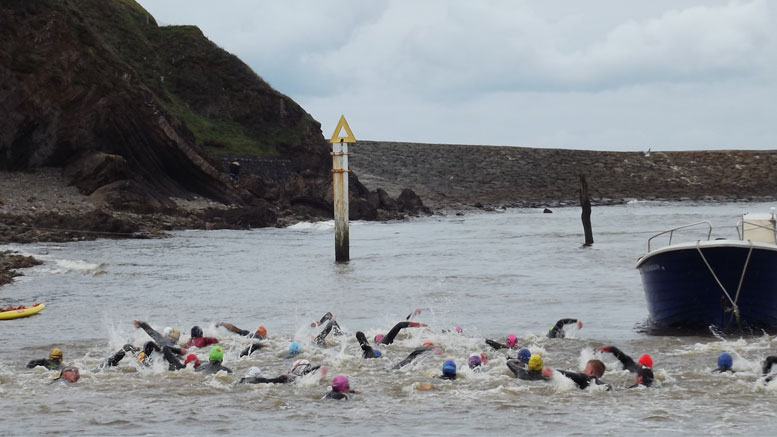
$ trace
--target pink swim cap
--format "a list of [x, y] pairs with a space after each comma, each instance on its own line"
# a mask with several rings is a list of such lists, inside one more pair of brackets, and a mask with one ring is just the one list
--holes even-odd
[[374, 343], [377, 343], [381, 341], [384, 337], [384, 335], [382, 334], [376, 334], [374, 338]]
[[517, 343], [517, 339], [515, 335], [514, 334], [510, 334], [509, 336], [508, 334], [506, 341], [506, 345], [509, 347], [514, 347]]
[[335, 376], [332, 382], [332, 389], [337, 392], [345, 392], [349, 391], [349, 382], [346, 376], [339, 375]]

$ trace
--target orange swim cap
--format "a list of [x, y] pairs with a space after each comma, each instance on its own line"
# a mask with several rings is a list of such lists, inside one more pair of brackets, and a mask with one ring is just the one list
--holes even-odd
[[256, 336], [262, 337], [263, 338], [267, 336], [267, 332], [264, 326], [262, 325], [261, 325], [257, 328], [256, 332]]
[[425, 341], [427, 342], [424, 342], [423, 346], [431, 346], [434, 344], [430, 341]]

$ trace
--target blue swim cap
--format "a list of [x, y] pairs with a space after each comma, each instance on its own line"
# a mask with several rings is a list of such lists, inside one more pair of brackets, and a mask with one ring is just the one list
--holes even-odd
[[456, 375], [456, 366], [453, 360], [448, 360], [443, 363], [442, 367], [442, 371], [443, 375]]
[[524, 348], [518, 351], [517, 358], [520, 362], [525, 364], [529, 362], [530, 359], [532, 354], [531, 353], [528, 349]]
[[378, 349], [373, 349], [373, 351], [375, 355], [376, 358], [380, 358], [382, 355], [381, 351], [377, 350]]
[[720, 367], [729, 367], [732, 365], [733, 361], [732, 357], [729, 353], [725, 352], [724, 352], [719, 355], [718, 359], [717, 364]]
[[289, 346], [289, 353], [292, 355], [296, 355], [302, 352], [302, 347], [300, 343], [295, 341], [296, 342], [292, 342]]

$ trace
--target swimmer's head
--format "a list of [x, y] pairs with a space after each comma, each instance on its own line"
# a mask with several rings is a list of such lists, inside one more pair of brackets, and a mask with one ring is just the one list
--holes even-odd
[[731, 367], [733, 363], [733, 359], [731, 355], [726, 352], [724, 352], [720, 354], [718, 358], [717, 363], [719, 367]]
[[653, 362], [652, 357], [648, 354], [644, 354], [639, 358], [638, 363], [641, 365], [650, 368], [654, 367], [653, 366]]
[[470, 355], [468, 360], [468, 364], [471, 369], [479, 366], [482, 364], [482, 360], [480, 354], [474, 353]]
[[291, 373], [297, 376], [301, 376], [305, 374], [306, 370], [310, 368], [311, 364], [309, 360], [303, 359], [299, 359], [301, 360], [296, 360], [293, 364], [291, 369]]
[[333, 391], [340, 392], [347, 392], [350, 390], [348, 378], [342, 375], [337, 375], [339, 376], [335, 376], [332, 382], [332, 387]]
[[303, 351], [302, 347], [300, 343], [295, 341], [289, 344], [288, 351], [291, 356], [293, 356], [297, 355]]
[[599, 378], [605, 373], [606, 367], [604, 363], [600, 360], [592, 359], [587, 362], [584, 372], [587, 376], [591, 376]]
[[378, 358], [382, 357], [382, 355], [381, 351], [377, 349], [373, 349], [373, 353], [374, 353], [376, 358]]
[[201, 328], [198, 326], [193, 326], [191, 329], [191, 337], [194, 338], [202, 337], [203, 336], [203, 332]]
[[245, 377], [248, 378], [252, 378], [259, 377], [261, 374], [261, 370], [259, 367], [253, 366], [248, 369], [248, 370]]
[[542, 358], [540, 355], [534, 354], [535, 355], [531, 355], [530, 359], [528, 361], [528, 366], [529, 370], [537, 371], [541, 371], [543, 368], [544, 363], [543, 362]]
[[80, 378], [80, 373], [78, 367], [67, 367], [62, 370], [60, 377], [61, 378], [68, 381], [73, 383], [77, 382]]
[[528, 363], [532, 356], [532, 355], [529, 349], [523, 348], [518, 351], [517, 358], [520, 362], [525, 364]]
[[168, 326], [163, 329], [163, 336], [167, 337], [170, 333], [172, 330], [172, 328]]
[[188, 365], [189, 363], [193, 363], [193, 366], [195, 369], [199, 367], [200, 363], [199, 359], [198, 358], [195, 354], [188, 354], [185, 360], [185, 365]]
[[49, 360], [56, 361], [62, 361], [63, 357], [63, 354], [60, 348], [55, 348], [53, 349], [52, 349], [49, 355]]
[[216, 345], [211, 348], [209, 354], [209, 360], [211, 361], [215, 361], [219, 362], [223, 361], [224, 352], [221, 346]]
[[263, 339], [267, 337], [267, 333], [266, 328], [262, 325], [260, 325], [255, 332], [255, 337], [257, 337]]
[[374, 336], [374, 343], [379, 343], [384, 337], [384, 335], [382, 334], [378, 334]]
[[455, 362], [451, 360], [448, 360], [443, 363], [442, 368], [442, 374], [445, 376], [455, 376], [456, 374], [456, 366]]
[[509, 347], [514, 347], [517, 343], [517, 337], [513, 334], [509, 334], [507, 337], [505, 344]]
[[140, 352], [137, 357], [137, 361], [138, 363], [142, 363], [146, 358], [147, 356], [145, 352]]
[[180, 336], [180, 332], [178, 329], [172, 328], [167, 337], [174, 342], [176, 342], [179, 340]]
[[641, 367], [637, 372], [635, 378], [635, 384], [641, 384], [649, 388], [652, 384], [654, 379], [654, 375], [651, 369], [647, 367]]
[[423, 345], [424, 347], [433, 346], [433, 342], [429, 341], [427, 341], [423, 343]]
[[462, 328], [458, 325], [455, 325], [453, 329], [455, 333], [462, 334], [463, 332]]

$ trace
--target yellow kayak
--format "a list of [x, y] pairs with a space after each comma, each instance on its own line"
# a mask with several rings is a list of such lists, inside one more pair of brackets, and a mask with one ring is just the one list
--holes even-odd
[[6, 320], [13, 319], [30, 316], [36, 314], [45, 308], [45, 304], [35, 304], [34, 306], [26, 308], [0, 312], [0, 320]]

